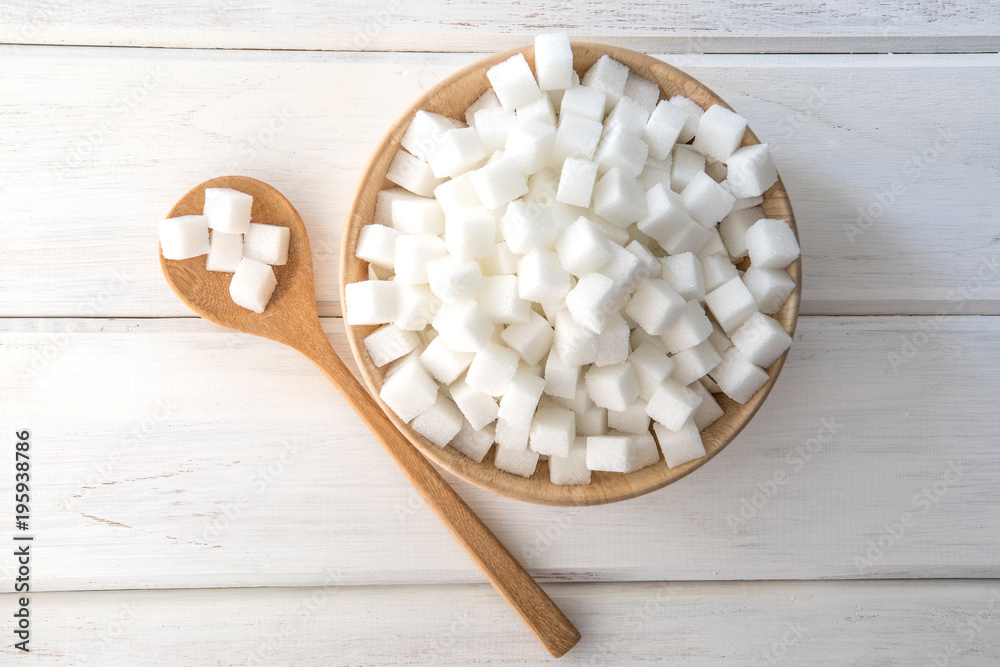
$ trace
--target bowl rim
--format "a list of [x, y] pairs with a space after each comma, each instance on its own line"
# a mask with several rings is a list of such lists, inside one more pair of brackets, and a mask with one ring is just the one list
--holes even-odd
[[[525, 478], [500, 470], [493, 465], [494, 445], [480, 464], [449, 446], [440, 448], [416, 432], [390, 409], [379, 396], [382, 371], [374, 366], [363, 343], [365, 336], [382, 325], [349, 325], [344, 317], [346, 284], [368, 278], [368, 263], [355, 257], [357, 235], [365, 224], [373, 224], [374, 201], [369, 207], [364, 201], [377, 180], [375, 192], [394, 185], [385, 179], [385, 173], [402, 135], [418, 110], [435, 110], [448, 90], [473, 78], [485, 78], [486, 69], [521, 53], [533, 67], [534, 46], [528, 45], [486, 56], [454, 72], [427, 90], [401, 114], [380, 139], [360, 176], [346, 216], [341, 248], [339, 273], [342, 314], [349, 344], [364, 381], [376, 401], [393, 423], [422, 454], [454, 475], [476, 486], [509, 498], [538, 504], [560, 506], [590, 506], [622, 501], [655, 491], [684, 478], [710, 461], [729, 445], [754, 417], [771, 391], [784, 364], [790, 348], [766, 370], [770, 378], [745, 405], [737, 404], [723, 394], [712, 394], [724, 409], [724, 416], [701, 431], [703, 437], [717, 426], [727, 426], [726, 434], [700, 458], [673, 468], [667, 468], [661, 452], [658, 463], [631, 473], [593, 472], [594, 476], [615, 484], [610, 492], [604, 484], [561, 486], [548, 481], [547, 462], [540, 462], [533, 476]], [[634, 63], [669, 77], [680, 90], [667, 93], [659, 80], [652, 80], [661, 88], [661, 98], [683, 93], [707, 109], [700, 99], [732, 109], [720, 96], [692, 76], [658, 58], [622, 47], [589, 42], [573, 41], [574, 69], [579, 70], [577, 59], [581, 52], [609, 56], [635, 70]], [[802, 286], [801, 256], [786, 268], [795, 283], [795, 288], [775, 317], [792, 337], [797, 326]], [[799, 235], [786, 188], [779, 174], [777, 182], [765, 192], [762, 207], [780, 210], [798, 240]], [[742, 145], [759, 144], [759, 140], [748, 124]], [[724, 423], [732, 405], [743, 413], [736, 423]], [[533, 488], [544, 488], [547, 493], [541, 494], [528, 492]], [[490, 86], [487, 80], [473, 100]], [[544, 473], [544, 485], [532, 481]], [[361, 214], [362, 208], [371, 208], [373, 213]]]

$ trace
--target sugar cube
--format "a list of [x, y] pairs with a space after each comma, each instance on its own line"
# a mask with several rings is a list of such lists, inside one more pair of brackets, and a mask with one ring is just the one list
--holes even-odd
[[434, 178], [441, 178], [457, 176], [468, 171], [485, 159], [487, 155], [475, 127], [452, 128], [442, 133], [434, 150], [428, 156], [428, 162]]
[[657, 84], [639, 75], [632, 71], [629, 72], [623, 94], [637, 103], [646, 111], [647, 116], [652, 113], [659, 99], [660, 93], [660, 89]]
[[426, 197], [431, 197], [435, 188], [445, 180], [440, 177], [436, 177], [427, 162], [418, 158], [403, 150], [398, 150], [387, 171], [386, 176], [388, 180], [413, 193]]
[[[577, 430], [579, 435], [586, 436], [596, 436], [605, 435], [609, 432], [608, 419], [609, 412], [606, 408], [602, 408], [594, 405], [591, 400], [591, 404], [581, 412], [577, 412]], [[581, 394], [589, 399], [585, 390]]]
[[355, 254], [360, 259], [384, 268], [393, 269], [395, 265], [395, 258], [396, 242], [401, 233], [394, 228], [378, 224], [370, 224], [362, 227], [359, 234]]
[[246, 233], [249, 229], [251, 217], [252, 199], [251, 195], [227, 188], [206, 188], [204, 195], [204, 203], [203, 214], [208, 220], [208, 228], [226, 233]]
[[625, 312], [640, 326], [648, 333], [655, 336], [664, 334], [675, 324], [685, 306], [685, 299], [678, 294], [666, 281], [656, 278], [652, 278], [642, 281], [626, 307]]
[[631, 365], [627, 363], [623, 363], [600, 367], [594, 366], [584, 375], [588, 394], [595, 404], [608, 409], [621, 411], [627, 409], [639, 394], [639, 387], [636, 375]]
[[239, 234], [228, 234], [212, 230], [210, 236], [210, 248], [206, 260], [206, 270], [221, 272], [235, 272], [243, 255], [243, 236]]
[[694, 141], [692, 145], [695, 150], [718, 161], [727, 162], [729, 158], [739, 147], [747, 127], [746, 119], [732, 111], [719, 105], [712, 105], [700, 118]]
[[732, 346], [732, 341], [725, 333], [717, 323], [712, 323], [712, 331], [709, 335], [708, 339], [720, 357]]
[[706, 292], [711, 292], [732, 279], [740, 277], [738, 271], [729, 258], [725, 256], [715, 255], [700, 257], [702, 265], [703, 276]]
[[642, 105], [627, 96], [623, 96], [613, 107], [604, 120], [604, 136], [608, 135], [613, 129], [627, 129], [631, 135], [641, 139], [650, 114]]
[[596, 334], [600, 334], [613, 316], [618, 314], [621, 307], [621, 299], [614, 280], [599, 273], [589, 273], [580, 278], [578, 283], [565, 297], [566, 306], [576, 322]]
[[520, 259], [518, 263], [518, 285], [520, 298], [541, 303], [553, 303], [558, 302], [565, 298], [570, 289], [570, 276], [559, 263], [557, 255], [551, 251], [534, 248]]
[[691, 417], [699, 430], [705, 429], [724, 415], [724, 411], [709, 391], [701, 382], [694, 382], [688, 387], [703, 399]]
[[514, 110], [508, 110], [500, 107], [481, 109], [474, 114], [475, 129], [481, 144], [486, 154], [491, 155], [496, 151], [503, 150], [509, 137], [509, 133], [517, 125], [517, 118]]
[[606, 96], [603, 92], [587, 86], [574, 86], [567, 90], [561, 101], [560, 116], [576, 116], [588, 119], [599, 123], [604, 119]]
[[586, 465], [587, 450], [585, 437], [577, 437], [570, 448], [567, 456], [550, 456], [548, 462], [550, 474], [550, 482], [557, 485], [587, 485], [591, 483], [591, 471]]
[[634, 472], [660, 462], [660, 453], [653, 435], [648, 431], [641, 434], [633, 434], [629, 454], [629, 465], [626, 472]]
[[443, 384], [451, 384], [469, 367], [475, 355], [471, 352], [456, 351], [449, 347], [443, 337], [439, 336], [432, 340], [420, 354], [419, 359], [426, 370], [431, 373], [434, 378]]
[[766, 371], [746, 358], [740, 350], [734, 346], [723, 355], [721, 363], [712, 371], [711, 376], [725, 394], [740, 404], [744, 404], [751, 399], [756, 392], [767, 383], [769, 377]]
[[619, 295], [624, 298], [631, 293], [642, 279], [645, 269], [641, 259], [624, 248], [616, 244], [610, 244], [612, 258], [598, 272], [607, 276], [613, 280]]
[[473, 429], [478, 430], [482, 429], [496, 420], [499, 408], [497, 402], [492, 396], [473, 387], [466, 382], [460, 380], [450, 385], [451, 396]]
[[[244, 257], [240, 262], [231, 280], [229, 288], [230, 295], [235, 303], [240, 306], [258, 313], [263, 313], [277, 284], [272, 268], [268, 265], [249, 258]], [[391, 301], [385, 304], [372, 304], [369, 311], [378, 322], [356, 322], [348, 320], [350, 324], [361, 323], [381, 323], [391, 321], [391, 316], [387, 319], [380, 319], [383, 315], [391, 315], [395, 304]], [[366, 307], [361, 305], [358, 309], [363, 317]]]
[[487, 72], [487, 76], [503, 108], [512, 111], [516, 108], [540, 96], [541, 92], [533, 74], [527, 62], [522, 54], [518, 53], [507, 60], [492, 67]]
[[690, 180], [681, 193], [683, 201], [691, 216], [698, 222], [707, 227], [712, 227], [729, 214], [735, 201], [734, 197], [707, 174], [703, 172], [698, 172]]
[[581, 366], [564, 362], [557, 351], [553, 348], [547, 357], [544, 372], [545, 383], [544, 393], [550, 396], [571, 399], [575, 397], [577, 386], [580, 380]]
[[517, 108], [515, 113], [519, 126], [531, 122], [538, 122], [551, 128], [554, 128], [556, 124], [556, 118], [554, 109], [548, 95], [543, 95]]
[[674, 468], [707, 455], [699, 430], [692, 419], [687, 421], [680, 429], [672, 430], [667, 428], [660, 424], [654, 424], [654, 431], [668, 468]]
[[516, 451], [525, 449], [528, 443], [531, 422], [545, 385], [545, 380], [525, 369], [518, 369], [501, 399], [499, 407], [496, 436], [498, 444]]
[[507, 444], [507, 439], [501, 435], [504, 431], [502, 420], [497, 427], [497, 446], [493, 464], [499, 469], [523, 477], [531, 477], [535, 472], [539, 458], [539, 454], [533, 450], [524, 448], [517, 444]]
[[399, 328], [404, 330], [421, 331], [433, 320], [441, 306], [440, 300], [432, 294], [427, 284], [409, 285], [394, 279], [392, 283], [396, 286], [398, 312], [394, 321]]
[[646, 202], [643, 191], [637, 180], [619, 168], [614, 166], [595, 185], [593, 195], [594, 209], [597, 214], [614, 224], [623, 228], [639, 220], [646, 212]]
[[556, 314], [554, 328], [554, 349], [567, 364], [579, 366], [593, 363], [596, 359], [598, 344], [598, 336], [576, 322], [568, 310], [561, 310]]
[[711, 342], [707, 340], [676, 354], [671, 358], [675, 365], [671, 378], [683, 385], [688, 385], [706, 375], [721, 362], [721, 357]]
[[555, 166], [562, 165], [569, 156], [588, 160], [592, 160], [597, 147], [604, 127], [599, 121], [569, 113], [563, 113], [560, 117], [558, 126], [552, 149], [551, 164]]
[[513, 275], [500, 275], [483, 277], [479, 301], [486, 314], [493, 322], [507, 324], [528, 321], [531, 311], [529, 302], [519, 297], [517, 276]]
[[719, 223], [719, 230], [728, 255], [735, 260], [739, 260], [745, 258], [747, 254], [745, 235], [746, 231], [758, 220], [765, 217], [762, 209], [757, 207], [736, 211], [735, 209]]
[[396, 239], [395, 258], [395, 268], [396, 278], [401, 282], [412, 285], [428, 283], [429, 278], [427, 269], [430, 261], [437, 258], [445, 256], [447, 250], [445, 242], [434, 234], [423, 233], [421, 234], [402, 234]]
[[662, 382], [653, 394], [646, 407], [647, 414], [655, 421], [671, 430], [679, 430], [692, 415], [699, 405], [702, 399], [698, 394], [670, 377]]
[[674, 191], [681, 192], [695, 175], [704, 171], [706, 164], [704, 156], [696, 152], [687, 146], [677, 145], [673, 150], [671, 166], [671, 187]]
[[631, 240], [625, 249], [639, 259], [641, 264], [641, 270], [640, 279], [659, 278], [662, 272], [662, 267], [658, 258], [644, 245], [638, 240]]
[[555, 138], [556, 131], [554, 127], [537, 120], [532, 119], [524, 122], [519, 122], [510, 130], [505, 147], [505, 154], [513, 158], [518, 165], [522, 174], [529, 175], [536, 173], [547, 165]]
[[748, 360], [757, 365], [766, 368], [776, 361], [791, 345], [792, 339], [781, 325], [774, 319], [760, 312], [755, 312], [733, 333], [732, 343]]
[[251, 223], [248, 230], [244, 236], [244, 256], [269, 265], [283, 265], [287, 262], [287, 258], [290, 236], [290, 229], [284, 226], [255, 223]]
[[589, 470], [616, 472], [628, 472], [631, 466], [630, 453], [632, 446], [632, 438], [624, 434], [609, 435], [599, 436], [588, 436], [586, 444], [586, 463]]
[[417, 195], [404, 190], [399, 189], [390, 202], [391, 226], [405, 234], [428, 234], [439, 235], [444, 232], [444, 213], [439, 203], [434, 199]]
[[782, 308], [788, 297], [794, 291], [795, 283], [785, 269], [776, 269], [760, 268], [752, 264], [742, 277], [745, 284], [753, 296], [761, 312], [768, 314], [776, 313]]
[[746, 232], [745, 240], [752, 266], [760, 268], [785, 268], [799, 257], [800, 249], [795, 234], [785, 221], [765, 218], [756, 221]]
[[442, 134], [448, 130], [455, 128], [457, 124], [452, 120], [442, 115], [422, 110], [417, 110], [401, 139], [401, 146], [409, 152], [422, 160], [427, 161], [428, 156], [434, 151]]
[[566, 457], [576, 437], [576, 414], [570, 410], [559, 407], [539, 407], [535, 414], [530, 428], [529, 439], [529, 447], [540, 454], [552, 456]]
[[638, 219], [637, 226], [639, 230], [656, 240], [662, 245], [668, 243], [694, 221], [689, 214], [680, 195], [670, 190], [661, 184], [656, 184], [645, 193], [646, 211], [642, 218]]
[[481, 258], [479, 260], [484, 276], [515, 275], [517, 268], [517, 263], [520, 259], [520, 255], [513, 253], [510, 249], [505, 240], [495, 244], [493, 254], [487, 257]]
[[418, 337], [414, 332], [401, 330], [394, 324], [390, 323], [373, 332], [364, 339], [364, 344], [372, 361], [376, 366], [380, 367], [403, 356], [416, 348], [420, 341]]
[[[394, 321], [397, 311], [397, 293], [395, 284], [387, 281], [368, 280], [348, 284], [345, 289], [347, 323], [351, 325], [382, 324]], [[270, 284], [266, 277], [269, 272], [273, 280], [273, 273], [268, 266], [252, 260], [241, 262], [237, 275], [246, 263], [249, 272], [244, 280], [251, 278], [263, 281], [262, 285]], [[245, 289], [246, 284], [240, 283], [241, 289]], [[266, 273], [260, 266], [268, 267]], [[234, 291], [231, 283], [230, 292]], [[237, 283], [234, 275], [233, 283]], [[270, 295], [269, 289], [266, 296]]]
[[501, 339], [529, 365], [537, 365], [549, 351], [552, 346], [553, 338], [553, 328], [545, 318], [532, 310], [526, 322], [510, 324], [501, 334]]
[[708, 338], [712, 330], [712, 325], [700, 303], [694, 299], [687, 301], [682, 312], [673, 326], [661, 337], [668, 353], [674, 354], [694, 346]]
[[622, 170], [624, 174], [633, 177], [638, 177], [644, 168], [648, 152], [648, 145], [641, 139], [638, 131], [626, 126], [614, 126], [603, 137], [596, 150], [594, 160], [599, 164], [599, 171], [604, 172], [616, 167]]
[[479, 304], [473, 301], [460, 301], [444, 304], [431, 324], [452, 350], [463, 352], [477, 352], [485, 347], [493, 332], [494, 324], [487, 316]]
[[767, 144], [754, 144], [736, 150], [727, 160], [727, 176], [732, 194], [738, 198], [748, 198], [762, 195], [767, 189], [777, 181], [777, 172]]
[[543, 90], [563, 89], [569, 88], [572, 83], [573, 63], [573, 57], [568, 32], [538, 34], [535, 38], [535, 67], [537, 75], [539, 88]]
[[598, 171], [598, 163], [594, 161], [572, 157], [567, 157], [561, 171], [556, 197], [557, 201], [579, 207], [589, 207]]
[[701, 117], [704, 111], [697, 103], [686, 97], [680, 95], [676, 95], [670, 98], [669, 102], [689, 115], [677, 140], [680, 143], [687, 143], [694, 137]]
[[209, 237], [209, 220], [207, 216], [197, 215], [175, 217], [158, 222], [158, 230], [160, 243], [164, 258], [175, 260], [185, 259], [209, 253], [211, 249]]
[[462, 300], [475, 300], [479, 295], [483, 280], [481, 268], [477, 262], [471, 259], [463, 260], [451, 255], [445, 255], [431, 260], [427, 264], [428, 282], [431, 290], [442, 302], [447, 303]]
[[517, 352], [495, 342], [488, 342], [481, 350], [476, 353], [467, 371], [465, 380], [468, 385], [481, 392], [496, 397], [501, 396], [506, 390], [517, 370], [519, 357]]
[[581, 79], [581, 84], [603, 92], [607, 97], [605, 112], [609, 110], [623, 95], [629, 72], [628, 67], [604, 54], [595, 64], [591, 66]]
[[405, 362], [395, 368], [394, 372], [385, 376], [379, 395], [383, 402], [404, 422], [408, 422], [435, 404], [438, 396], [438, 386], [416, 358], [408, 358]]
[[706, 256], [715, 255], [727, 256], [728, 254], [719, 232], [717, 228], [713, 228], [709, 230], [710, 237], [708, 241], [696, 252], [696, 256], [700, 259]]
[[706, 304], [725, 332], [730, 335], [754, 313], [758, 311], [755, 299], [738, 276], [733, 278], [706, 295]]
[[612, 429], [631, 434], [643, 434], [648, 432], [650, 427], [650, 419], [645, 410], [647, 402], [640, 399], [635, 401], [623, 411], [608, 410], [608, 426]]
[[439, 394], [434, 404], [414, 418], [410, 424], [414, 430], [439, 447], [445, 447], [458, 433], [464, 420], [463, 415], [452, 400]]
[[500, 221], [500, 229], [504, 240], [514, 254], [525, 254], [536, 248], [547, 250], [552, 249], [561, 230], [551, 208], [538, 203], [518, 200], [509, 204]]
[[662, 277], [676, 292], [686, 300], [703, 300], [706, 294], [701, 262], [691, 251], [661, 258]]
[[654, 157], [661, 160], [668, 158], [683, 128], [689, 117], [687, 112], [665, 100], [659, 102], [651, 114], [645, 126], [643, 136], [649, 147], [649, 153]]
[[466, 124], [471, 127], [475, 127], [475, 122], [474, 117], [475, 113], [481, 109], [494, 108], [500, 107], [500, 103], [493, 88], [490, 88], [467, 108], [464, 114]]
[[454, 209], [445, 213], [445, 239], [448, 252], [455, 257], [463, 259], [473, 259], [491, 256], [495, 252], [496, 218], [484, 207]]
[[616, 312], [608, 322], [603, 331], [598, 335], [597, 348], [597, 353], [594, 363], [598, 366], [604, 366], [622, 363], [627, 360], [630, 350], [630, 331], [628, 323]]
[[670, 376], [674, 368], [674, 363], [664, 352], [648, 342], [643, 342], [628, 356], [628, 362], [632, 367], [639, 385], [639, 397], [647, 402], [663, 381]]
[[578, 277], [598, 270], [608, 263], [612, 255], [611, 244], [595, 223], [585, 217], [581, 216], [561, 233], [556, 243], [556, 249], [560, 263], [566, 271]]
[[527, 193], [528, 188], [517, 162], [511, 157], [504, 155], [471, 172], [471, 178], [476, 191], [486, 208], [493, 210]]
[[478, 430], [474, 429], [469, 422], [464, 421], [459, 432], [450, 443], [452, 447], [474, 461], [481, 462], [494, 443], [495, 437], [495, 426], [488, 425]]

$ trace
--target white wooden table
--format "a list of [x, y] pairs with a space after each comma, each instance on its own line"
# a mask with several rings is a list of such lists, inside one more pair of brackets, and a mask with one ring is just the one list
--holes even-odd
[[[167, 289], [156, 261], [155, 223], [188, 188], [218, 174], [243, 173], [272, 183], [295, 204], [310, 230], [323, 323], [340, 354], [350, 356], [342, 332], [336, 277], [342, 219], [362, 167], [385, 128], [423, 89], [485, 53], [525, 43], [540, 29], [569, 29], [575, 38], [621, 44], [652, 53], [698, 77], [751, 119], [755, 132], [772, 145], [797, 215], [804, 256], [802, 316], [786, 368], [759, 415], [723, 454], [692, 476], [651, 495], [613, 505], [573, 509], [530, 506], [449, 479], [576, 623], [584, 637], [563, 664], [997, 665], [1000, 661], [1000, 353], [1000, 125], [1000, 8], [978, 0], [811, 3], [634, 3], [382, 0], [373, 3], [178, 1], [120, 3], [6, 0], [0, 8], [0, 424], [0, 587], [11, 592], [18, 572], [11, 537], [31, 533], [31, 653], [14, 650], [15, 593], [0, 594], [0, 663], [14, 665], [271, 665], [545, 663], [549, 658], [489, 586], [334, 391], [306, 360], [277, 344], [232, 334], [190, 316]], [[31, 430], [32, 499], [29, 533], [14, 530], [14, 433]]]

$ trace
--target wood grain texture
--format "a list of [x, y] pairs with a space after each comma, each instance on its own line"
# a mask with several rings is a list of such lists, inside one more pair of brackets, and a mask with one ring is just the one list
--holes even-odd
[[[547, 461], [539, 462], [533, 475], [527, 478], [500, 470], [493, 463], [494, 452], [478, 463], [452, 447], [438, 447], [415, 431], [379, 399], [380, 405], [399, 430], [407, 435], [425, 456], [466, 481], [515, 499], [554, 505], [590, 505], [631, 499], [678, 481], [710, 461], [741, 431], [762, 405], [780, 372], [787, 353], [768, 367], [769, 381], [744, 405], [721, 396], [724, 415], [701, 432], [707, 455], [683, 465], [669, 468], [664, 460], [628, 475], [595, 471], [590, 485], [564, 486], [552, 485]], [[534, 48], [529, 47], [489, 56], [453, 74], [421, 96], [396, 120], [378, 145], [364, 171], [346, 218], [340, 263], [340, 288], [343, 303], [347, 284], [369, 279], [369, 265], [355, 256], [359, 236], [364, 225], [374, 224], [377, 192], [395, 186], [385, 177], [392, 160], [401, 149], [400, 141], [418, 109], [461, 120], [466, 109], [491, 87], [486, 71], [520, 52], [534, 68]], [[716, 104], [728, 107], [725, 101], [694, 78], [656, 59], [631, 50], [587, 43], [573, 42], [573, 68], [581, 76], [605, 54], [628, 66], [630, 70], [660, 86], [662, 98], [682, 94], [706, 109]], [[348, 341], [372, 395], [380, 393], [386, 370], [373, 363], [363, 342], [378, 326], [347, 326]], [[785, 220], [797, 235], [795, 219], [785, 186], [780, 179], [766, 192], [762, 207], [769, 218]], [[782, 309], [773, 316], [790, 334], [794, 334], [801, 295], [802, 274], [800, 258], [787, 267], [796, 287]], [[756, 135], [748, 128], [742, 145], [759, 144]]]
[[169, 212], [168, 218], [201, 214], [205, 204], [205, 191], [209, 188], [230, 188], [253, 197], [251, 219], [257, 223], [284, 226], [290, 230], [286, 264], [274, 268], [278, 283], [261, 314], [236, 306], [229, 295], [230, 275], [206, 270], [201, 256], [175, 261], [158, 254], [165, 279], [178, 298], [202, 318], [240, 334], [260, 336], [287, 345], [312, 361], [338, 391], [483, 573], [552, 656], [561, 657], [579, 641], [580, 633], [467, 505], [385, 415], [332, 348], [323, 331], [316, 311], [309, 241], [301, 218], [291, 203], [280, 192], [264, 182], [241, 176], [226, 176], [209, 180], [188, 191]]
[[[1000, 660], [995, 631], [1000, 618], [1000, 579], [861, 582], [721, 582], [598, 584], [552, 584], [545, 588], [583, 629], [585, 639], [559, 662], [549, 659], [521, 633], [500, 602], [486, 586], [407, 586], [294, 588], [46, 593], [32, 596], [33, 636], [30, 654], [15, 655], [9, 644], [0, 649], [0, 659], [19, 665], [287, 665], [309, 666], [344, 665], [649, 665], [770, 665], [895, 667], [933, 665], [935, 660], [970, 667], [993, 667]], [[12, 593], [0, 594], [2, 608], [15, 608]]]
[[[340, 397], [303, 357], [275, 343], [229, 332], [198, 320], [12, 320], [0, 320], [0, 424], [31, 431], [39, 476], [33, 529], [47, 540], [34, 561], [35, 590], [321, 584], [336, 571], [344, 584], [481, 582], [481, 576]], [[1000, 393], [1000, 380], [992, 369], [1000, 317], [801, 317], [789, 359], [767, 402], [752, 422], [712, 464], [676, 484], [631, 501], [586, 508], [545, 507], [505, 499], [449, 477], [449, 481], [527, 570], [543, 581], [590, 580], [997, 577], [1000, 560], [1000, 495], [995, 480], [1000, 472], [999, 430], [993, 397]], [[323, 321], [339, 355], [351, 359], [340, 320]], [[12, 568], [12, 556], [3, 554], [0, 566]]]
[[679, 5], [648, 0], [612, 5], [592, 0], [523, 2], [457, 0], [444, 5], [429, 0], [338, 3], [335, 11], [319, 0], [272, 3], [207, 0], [195, 13], [178, 1], [138, 2], [123, 12], [94, 0], [38, 4], [27, 0], [6, 2], [0, 37], [6, 43], [205, 48], [454, 51], [501, 50], [518, 46], [525, 36], [544, 30], [568, 30], [577, 38], [608, 42], [645, 51], [837, 52], [996, 51], [1000, 48], [1000, 15], [993, 4], [962, 0], [949, 2], [884, 0], [868, 3], [857, 0], [823, 4], [801, 2], [780, 4], [734, 3], [718, 0], [697, 0]]
[[[366, 160], [391, 123], [429, 86], [480, 56], [441, 54], [332, 54], [140, 50], [98, 49], [1, 47], [0, 146], [5, 156], [0, 182], [4, 242], [0, 247], [0, 316], [115, 317], [186, 316], [148, 256], [157, 221], [189, 185], [223, 173], [242, 173], [272, 183], [294, 203], [309, 229], [321, 315], [340, 314], [337, 275], [343, 219]], [[999, 246], [993, 193], [1000, 187], [1000, 173], [994, 168], [1000, 144], [991, 110], [1000, 99], [1000, 72], [994, 56], [719, 56], [664, 56], [745, 113], [756, 133], [775, 150], [777, 164], [795, 205], [806, 275], [801, 305], [804, 314], [1000, 314]], [[861, 214], [869, 208], [879, 216], [868, 222]], [[880, 209], [879, 196], [892, 204]]]

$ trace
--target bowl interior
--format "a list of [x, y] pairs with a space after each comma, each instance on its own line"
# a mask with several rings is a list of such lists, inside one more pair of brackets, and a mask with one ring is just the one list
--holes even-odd
[[[547, 462], [540, 462], [534, 475], [526, 479], [495, 468], [492, 449], [479, 464], [451, 447], [439, 448], [411, 429], [378, 398], [384, 372], [373, 364], [362, 341], [378, 326], [346, 326], [349, 342], [367, 385], [394, 423], [426, 456], [460, 478], [491, 491], [520, 500], [551, 505], [593, 505], [632, 498], [668, 485], [704, 465], [730, 443], [757, 411], [777, 379], [787, 353], [767, 369], [769, 381], [743, 406], [721, 394], [714, 394], [726, 414], [701, 432], [708, 455], [681, 466], [669, 469], [664, 461], [632, 473], [594, 472], [590, 486], [558, 486], [550, 483]], [[354, 256], [360, 229], [373, 221], [376, 196], [379, 190], [395, 186], [384, 177], [402, 136], [417, 110], [436, 112], [452, 118], [463, 119], [465, 109], [490, 87], [486, 70], [520, 51], [534, 68], [533, 46], [489, 56], [451, 75], [424, 94], [393, 125], [380, 142], [362, 176], [347, 218], [343, 240], [340, 274], [342, 304], [345, 284], [368, 279], [368, 264]], [[628, 66], [632, 71], [660, 85], [662, 99], [679, 94], [690, 98], [704, 108], [717, 104], [729, 107], [721, 98], [692, 77], [655, 58], [619, 47], [577, 42], [573, 44], [575, 70], [581, 75], [605, 53]], [[784, 219], [798, 233], [786, 191], [780, 178], [765, 194], [762, 206], [768, 218]], [[775, 318], [793, 335], [797, 319], [801, 290], [801, 263], [799, 259], [787, 269], [797, 287]], [[760, 143], [749, 128], [744, 138], [744, 145]]]

